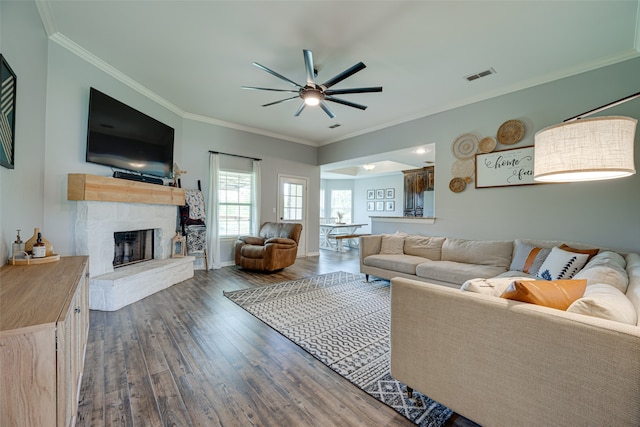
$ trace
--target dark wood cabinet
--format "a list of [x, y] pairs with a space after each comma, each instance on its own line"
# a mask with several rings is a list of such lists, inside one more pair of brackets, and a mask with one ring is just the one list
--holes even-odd
[[404, 216], [415, 217], [422, 217], [424, 209], [424, 191], [433, 191], [434, 187], [434, 166], [417, 169], [403, 171], [404, 177], [404, 208], [403, 212]]

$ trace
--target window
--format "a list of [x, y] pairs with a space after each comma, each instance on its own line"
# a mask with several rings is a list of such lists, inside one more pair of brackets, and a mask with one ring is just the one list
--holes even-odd
[[351, 214], [352, 198], [352, 190], [331, 190], [331, 210], [330, 214], [332, 219], [336, 222], [348, 223], [352, 222]]
[[226, 237], [235, 237], [239, 235], [249, 235], [251, 232], [251, 228], [252, 216], [251, 218], [252, 207], [251, 203], [252, 197], [252, 173], [235, 172], [220, 170], [219, 175], [219, 236], [223, 238]]

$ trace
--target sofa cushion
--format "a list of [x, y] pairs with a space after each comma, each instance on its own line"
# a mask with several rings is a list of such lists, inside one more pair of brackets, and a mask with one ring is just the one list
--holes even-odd
[[562, 310], [566, 310], [575, 301], [584, 295], [586, 284], [586, 280], [557, 280], [553, 281], [545, 280], [516, 280], [510, 284], [500, 297], [502, 298], [545, 306]]
[[475, 278], [490, 278], [504, 272], [504, 268], [495, 266], [463, 263], [450, 261], [425, 261], [422, 257], [423, 263], [416, 267], [415, 274], [422, 278], [431, 279], [451, 283], [462, 284], [468, 280]]
[[590, 261], [586, 264], [584, 268], [573, 277], [577, 279], [586, 279], [588, 286], [595, 283], [605, 283], [613, 286], [618, 289], [623, 293], [626, 293], [629, 282], [629, 277], [626, 271], [626, 262], [622, 256], [614, 252], [608, 251], [603, 251], [597, 255]]
[[380, 254], [403, 254], [404, 243], [405, 237], [397, 235], [383, 234], [382, 236]]
[[[482, 241], [446, 238], [442, 248], [442, 260], [462, 263], [502, 267], [501, 272], [506, 270], [510, 266], [513, 250], [513, 241]], [[484, 278], [490, 276], [480, 276]]]
[[638, 315], [631, 301], [618, 289], [608, 284], [600, 283], [588, 285], [583, 296], [575, 301], [568, 307], [567, 311], [580, 314], [636, 325], [638, 320]]
[[587, 261], [588, 262], [596, 255], [598, 254], [599, 250], [598, 248], [589, 249], [585, 249], [575, 248], [563, 243], [563, 244], [559, 246], [560, 249], [571, 252], [585, 254], [589, 255]]
[[412, 236], [407, 236], [404, 241], [404, 253], [408, 255], [420, 256], [435, 261], [441, 260], [441, 253], [443, 244], [446, 239], [445, 237]]
[[636, 253], [630, 253], [626, 255], [627, 271], [629, 278], [629, 283], [626, 294], [627, 298], [631, 301], [638, 314], [638, 326], [640, 326], [640, 254]]
[[554, 247], [549, 255], [543, 263], [536, 275], [539, 278], [546, 280], [564, 280], [571, 279], [585, 265], [589, 255], [587, 254], [579, 254], [563, 250], [558, 247]]
[[520, 276], [522, 277], [497, 277], [485, 279], [477, 278], [465, 281], [460, 289], [463, 291], [470, 292], [479, 293], [496, 297], [500, 297], [507, 288], [516, 280], [537, 280], [533, 277]]
[[538, 272], [540, 267], [552, 250], [548, 248], [536, 247], [520, 241], [516, 240], [514, 253], [509, 270], [522, 272], [534, 275]]
[[408, 274], [416, 275], [416, 266], [425, 262], [425, 258], [406, 255], [388, 254], [374, 254], [366, 257], [363, 261], [364, 265]]

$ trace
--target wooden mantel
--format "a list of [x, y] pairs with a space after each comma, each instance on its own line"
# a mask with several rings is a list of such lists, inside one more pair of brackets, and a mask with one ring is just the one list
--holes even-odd
[[180, 188], [159, 185], [116, 178], [84, 174], [68, 174], [68, 187], [67, 196], [68, 200], [89, 201], [118, 202], [157, 204], [185, 206], [185, 191]]

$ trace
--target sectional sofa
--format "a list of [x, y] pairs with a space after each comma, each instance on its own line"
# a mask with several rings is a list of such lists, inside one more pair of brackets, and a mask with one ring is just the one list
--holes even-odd
[[[398, 380], [483, 426], [565, 426], [640, 425], [640, 254], [623, 253], [571, 243], [519, 239], [496, 242], [396, 234], [365, 236], [360, 239], [360, 265], [363, 273], [391, 280], [392, 297], [391, 320], [391, 374]], [[564, 309], [513, 300], [504, 297], [516, 282], [544, 283], [545, 278], [556, 279], [559, 274], [571, 278], [571, 283], [582, 283], [581, 296]]]

